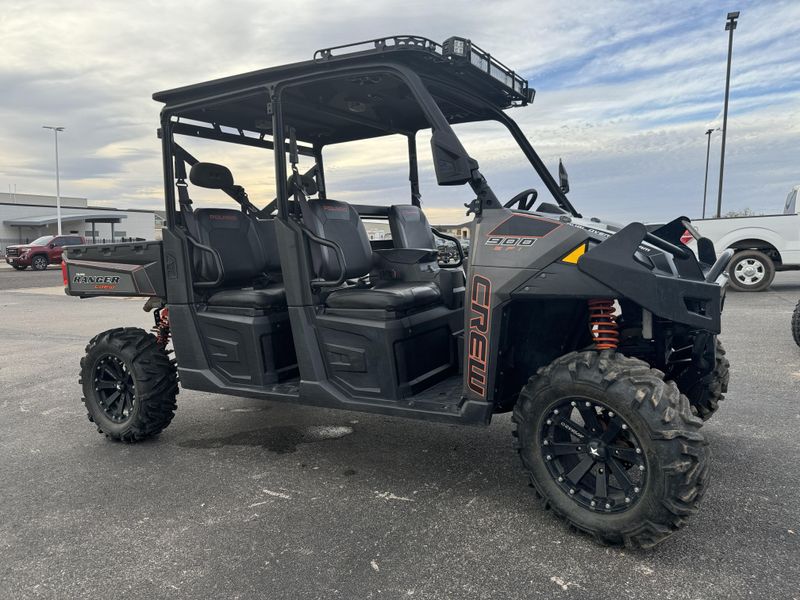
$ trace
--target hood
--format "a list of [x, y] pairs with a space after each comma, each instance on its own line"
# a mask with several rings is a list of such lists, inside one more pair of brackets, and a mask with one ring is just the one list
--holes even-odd
[[[568, 225], [585, 230], [589, 235], [591, 239], [598, 243], [601, 243], [624, 228], [624, 225], [611, 221], [604, 221], [596, 217], [586, 218], [580, 218], [569, 216], [559, 218]], [[652, 264], [652, 261], [644, 258], [645, 255], [651, 259], [657, 256], [665, 256], [662, 251], [646, 241], [644, 241], [640, 244], [637, 258], [646, 264]], [[553, 219], [552, 214], [544, 213], [535, 213], [545, 218]]]

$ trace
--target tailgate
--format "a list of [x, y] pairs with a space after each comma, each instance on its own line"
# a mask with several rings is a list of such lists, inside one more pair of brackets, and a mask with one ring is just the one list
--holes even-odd
[[106, 296], [156, 296], [166, 299], [163, 264], [162, 243], [157, 241], [111, 244], [99, 244], [64, 247], [63, 264], [65, 291], [68, 295], [83, 297]]

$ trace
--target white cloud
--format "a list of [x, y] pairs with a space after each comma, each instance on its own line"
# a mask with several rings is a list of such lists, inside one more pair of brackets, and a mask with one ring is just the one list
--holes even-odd
[[[179, 3], [109, 1], [82, 6], [50, 0], [33, 3], [6, 1], [0, 23], [4, 54], [0, 69], [0, 120], [0, 187], [16, 184], [19, 192], [52, 193], [52, 137], [40, 127], [44, 123], [66, 125], [61, 141], [63, 193], [88, 196], [93, 203], [158, 208], [162, 202], [160, 146], [155, 134], [160, 106], [149, 98], [154, 91], [310, 57], [315, 48], [396, 33], [418, 33], [440, 41], [452, 34], [465, 35], [529, 77], [539, 93], [533, 107], [513, 111], [551, 168], [563, 156], [572, 178], [573, 200], [589, 213], [618, 218], [667, 218], [679, 212], [696, 215], [701, 201], [707, 125], [719, 122], [727, 43], [723, 29], [725, 12], [738, 8], [730, 3], [569, 2], [509, 0], [487, 3], [376, 2], [295, 2], [291, 6], [259, 0]], [[797, 143], [800, 118], [800, 50], [794, 42], [800, 7], [795, 1], [745, 5], [736, 34], [726, 169], [726, 207], [778, 208], [788, 188], [799, 180]], [[367, 202], [372, 198], [407, 198], [403, 158], [369, 151], [345, 154], [338, 168], [338, 198]], [[538, 186], [505, 139], [474, 135], [464, 141], [484, 161], [487, 178], [502, 190]], [[250, 181], [250, 196], [268, 199], [274, 188], [270, 163], [255, 155], [225, 151], [232, 168]], [[471, 192], [433, 187], [429, 168], [423, 171], [425, 204], [443, 220], [458, 221]], [[715, 195], [719, 138], [714, 136], [708, 195]]]

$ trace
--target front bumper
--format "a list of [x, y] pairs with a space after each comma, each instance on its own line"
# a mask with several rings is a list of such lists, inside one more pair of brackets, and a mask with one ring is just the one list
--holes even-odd
[[[578, 260], [578, 269], [658, 316], [717, 334], [721, 332], [721, 313], [727, 278], [720, 268], [713, 281], [706, 280], [695, 257], [675, 259], [680, 276], [647, 268], [633, 258], [648, 232], [641, 223], [632, 223], [587, 252]], [[693, 264], [677, 265], [678, 260], [695, 262]]]
[[14, 266], [30, 266], [30, 261], [27, 257], [23, 258], [22, 256], [6, 256], [6, 260], [7, 264]]

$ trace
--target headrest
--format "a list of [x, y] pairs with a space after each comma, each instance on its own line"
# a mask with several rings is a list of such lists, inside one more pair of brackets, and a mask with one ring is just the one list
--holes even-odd
[[213, 163], [203, 162], [198, 162], [191, 167], [189, 178], [192, 184], [200, 187], [212, 189], [222, 189], [232, 187], [234, 183], [233, 177], [231, 172], [227, 167]]
[[294, 191], [294, 186], [298, 185], [305, 196], [313, 196], [317, 194], [318, 188], [316, 181], [313, 175], [309, 174], [302, 175], [298, 174], [293, 174], [288, 179], [288, 183], [287, 183], [290, 193]]

